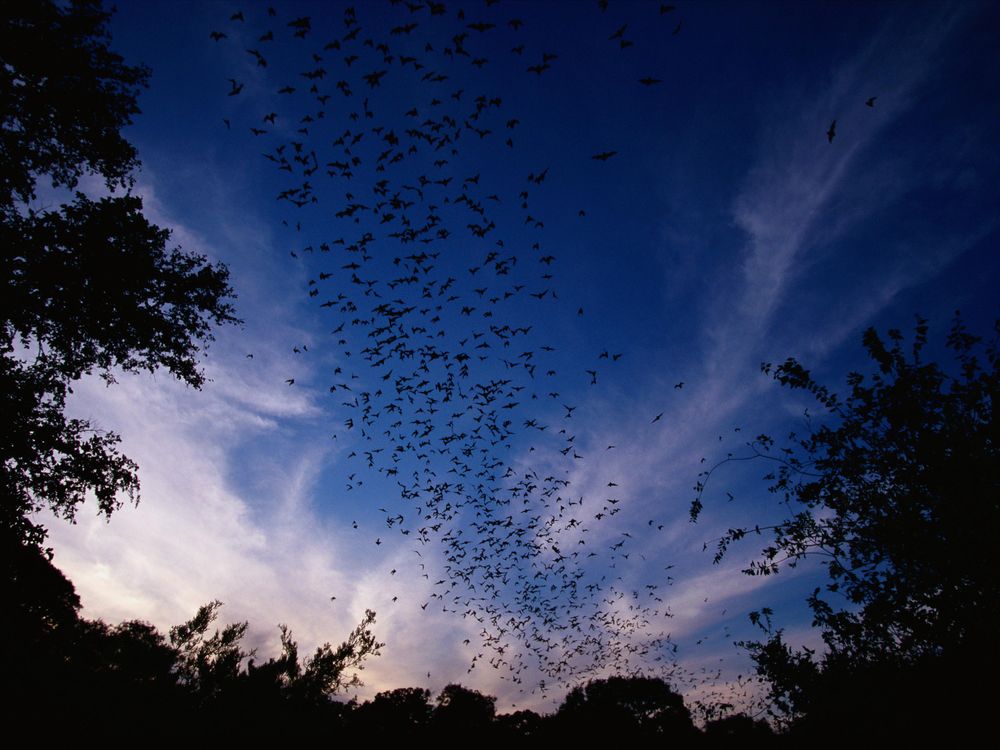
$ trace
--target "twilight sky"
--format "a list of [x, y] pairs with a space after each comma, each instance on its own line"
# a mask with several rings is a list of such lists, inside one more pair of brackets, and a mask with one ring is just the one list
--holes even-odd
[[696, 525], [687, 517], [698, 475], [763, 432], [781, 436], [800, 425], [808, 400], [761, 375], [760, 364], [795, 357], [831, 386], [865, 364], [859, 340], [865, 327], [912, 329], [915, 313], [928, 317], [936, 345], [959, 308], [973, 331], [986, 332], [997, 315], [1000, 122], [999, 13], [990, 3], [696, 2], [664, 12], [659, 2], [543, 2], [392, 4], [342, 3], [251, 3], [118, 2], [112, 48], [153, 71], [130, 136], [144, 163], [136, 187], [152, 220], [173, 230], [173, 243], [229, 264], [243, 328], [220, 331], [204, 362], [211, 381], [197, 393], [161, 374], [124, 376], [111, 389], [95, 378], [77, 387], [73, 412], [122, 435], [124, 452], [141, 465], [142, 501], [104, 521], [86, 507], [75, 524], [49, 523], [56, 562], [76, 584], [90, 617], [146, 619], [166, 629], [217, 597], [227, 621], [247, 619], [261, 655], [278, 649], [277, 623], [288, 623], [304, 649], [342, 640], [370, 607], [384, 654], [366, 665], [362, 696], [393, 687], [462, 684], [499, 696], [498, 707], [549, 709], [576, 680], [637, 670], [666, 677], [691, 697], [738, 694], [751, 665], [733, 642], [753, 635], [747, 612], [770, 606], [792, 642], [817, 645], [803, 598], [824, 580], [817, 564], [758, 579], [740, 573], [765, 541], [750, 538], [713, 566], [713, 541], [729, 527], [773, 521], [780, 513], [760, 462], [729, 463], [713, 475]]

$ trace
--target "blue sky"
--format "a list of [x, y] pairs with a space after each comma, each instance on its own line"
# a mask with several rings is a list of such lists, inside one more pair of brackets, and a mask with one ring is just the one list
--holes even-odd
[[[249, 619], [261, 654], [277, 647], [277, 622], [288, 623], [305, 648], [344, 637], [369, 607], [385, 652], [366, 667], [364, 691], [459, 682], [500, 697], [498, 706], [548, 709], [574, 680], [631, 669], [668, 677], [692, 698], [737, 693], [751, 666], [732, 641], [752, 636], [746, 613], [768, 605], [795, 642], [817, 644], [802, 600], [823, 578], [815, 564], [756, 579], [739, 573], [759, 550], [750, 539], [713, 566], [710, 541], [732, 526], [776, 517], [760, 464], [729, 465], [712, 477], [699, 523], [687, 520], [698, 474], [763, 431], [779, 435], [796, 426], [809, 402], [762, 376], [759, 363], [795, 356], [831, 386], [864, 362], [859, 339], [867, 326], [911, 330], [915, 313], [929, 318], [940, 342], [955, 309], [984, 333], [997, 313], [998, 68], [994, 58], [999, 14], [986, 3], [683, 3], [662, 15], [659, 3], [612, 2], [604, 13], [593, 3], [449, 3], [443, 16], [380, 3], [356, 3], [357, 39], [345, 41], [344, 3], [265, 4], [118, 3], [112, 47], [154, 72], [130, 135], [144, 163], [136, 186], [152, 219], [173, 229], [173, 242], [229, 264], [244, 327], [220, 331], [204, 362], [211, 382], [195, 393], [161, 374], [82, 383], [72, 409], [122, 436], [124, 449], [141, 466], [142, 502], [104, 522], [85, 510], [76, 524], [50, 523], [57, 562], [77, 584], [88, 616], [176, 624], [216, 597], [230, 620]], [[386, 391], [417, 362], [391, 352], [377, 368], [363, 358], [369, 325], [351, 322], [396, 299], [440, 351], [469, 354], [473, 371], [450, 401], [471, 433], [476, 412], [473, 384], [509, 380], [493, 410], [511, 421], [509, 438], [460, 464], [400, 437]], [[484, 483], [486, 496], [525, 503], [517, 564], [483, 532], [489, 513], [471, 504], [427, 520], [397, 483], [414, 473], [466, 484], [437, 507]], [[346, 133], [360, 161], [351, 177], [281, 171], [264, 154], [316, 151], [319, 165], [346, 159], [334, 141]], [[405, 131], [443, 116], [469, 117], [478, 95], [497, 100], [438, 153]], [[384, 236], [407, 213], [415, 226], [435, 211], [452, 234], [425, 246]], [[445, 412], [420, 416], [421, 397], [399, 402], [399, 418], [432, 420], [434, 441], [447, 430]], [[551, 592], [534, 611], [515, 596], [521, 572]], [[402, 160], [375, 172], [389, 130], [400, 137]], [[383, 408], [370, 426], [349, 403], [365, 391]], [[359, 270], [342, 267], [364, 255], [343, 249], [367, 231], [377, 237]], [[306, 183], [317, 200], [299, 208], [275, 195]], [[328, 68], [315, 93], [333, 92], [321, 107], [301, 72]], [[537, 655], [579, 648], [561, 672]], [[414, 263], [425, 266], [422, 284], [390, 284]], [[420, 287], [453, 278], [452, 290], [427, 302]], [[484, 555], [463, 579], [455, 549]], [[505, 346], [489, 325], [531, 329]], [[508, 572], [510, 583], [482, 597], [492, 572]], [[495, 223], [484, 239], [468, 230], [478, 215]], [[431, 388], [446, 376], [441, 359], [424, 371]], [[464, 30], [469, 57], [443, 53]], [[310, 16], [310, 32], [299, 40], [287, 22]], [[415, 206], [371, 208], [397, 193]], [[571, 600], [561, 584], [578, 573], [580, 596]], [[479, 215], [455, 200], [463, 193], [487, 208]], [[429, 67], [400, 66], [400, 55], [415, 56]], [[422, 250], [441, 253], [433, 261], [404, 258]], [[449, 77], [437, 83], [420, 80], [429, 68]], [[497, 24], [484, 33], [465, 27], [481, 19]], [[361, 76], [387, 69], [377, 89]], [[349, 217], [335, 214], [353, 202], [367, 206]], [[555, 54], [540, 76], [526, 69]], [[491, 481], [473, 474], [496, 460]], [[493, 505], [498, 523], [513, 512]], [[374, 47], [389, 44], [391, 64]]]

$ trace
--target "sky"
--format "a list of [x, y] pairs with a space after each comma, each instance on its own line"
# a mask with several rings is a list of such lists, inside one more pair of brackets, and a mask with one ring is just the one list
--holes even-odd
[[696, 524], [688, 512], [703, 470], [748, 453], [747, 440], [761, 433], [783, 436], [820, 408], [761, 373], [761, 363], [797, 358], [822, 382], [842, 389], [847, 372], [866, 367], [860, 338], [867, 327], [912, 331], [916, 314], [927, 318], [939, 343], [958, 309], [973, 331], [987, 332], [997, 316], [1000, 69], [994, 62], [1000, 15], [989, 3], [717, 2], [632, 2], [503, 2], [408, 6], [404, 3], [274, 3], [201, 3], [119, 2], [111, 27], [114, 50], [153, 72], [128, 135], [144, 162], [135, 187], [151, 220], [172, 230], [171, 243], [228, 265], [243, 325], [218, 331], [203, 360], [209, 382], [197, 392], [160, 373], [85, 380], [75, 390], [72, 412], [122, 436], [122, 450], [140, 465], [141, 501], [104, 519], [89, 505], [73, 524], [48, 522], [56, 563], [75, 582], [88, 617], [147, 620], [166, 629], [218, 598], [224, 621], [250, 620], [250, 644], [262, 655], [278, 652], [278, 623], [288, 624], [304, 650], [341, 641], [371, 608], [383, 654], [366, 662], [360, 696], [415, 684], [436, 691], [454, 681], [498, 697], [498, 709], [551, 710], [572, 684], [617, 672], [663, 676], [691, 699], [743, 700], [752, 663], [735, 641], [757, 637], [747, 614], [768, 606], [792, 643], [819, 647], [804, 599], [825, 578], [816, 560], [765, 578], [742, 574], [767, 539], [749, 537], [714, 564], [714, 542], [731, 527], [771, 523], [783, 513], [757, 461], [723, 463], [710, 477]]

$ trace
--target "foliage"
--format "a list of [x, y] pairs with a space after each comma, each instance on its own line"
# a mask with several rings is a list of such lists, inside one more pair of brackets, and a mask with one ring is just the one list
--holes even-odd
[[494, 720], [496, 698], [464, 687], [458, 684], [448, 684], [437, 697], [437, 705], [433, 713], [433, 721], [440, 728], [456, 732], [465, 732], [487, 729]]
[[500, 714], [495, 717], [496, 733], [499, 740], [511, 740], [519, 738], [537, 738], [543, 733], [546, 726], [546, 718], [530, 710], [519, 710], [509, 714]]
[[377, 693], [373, 699], [357, 706], [355, 720], [359, 726], [366, 731], [384, 734], [400, 734], [425, 729], [431, 720], [430, 690], [412, 687], [391, 690]]
[[[783, 385], [812, 393], [825, 411], [826, 423], [810, 425], [806, 436], [791, 435], [786, 447], [763, 435], [752, 444], [755, 456], [775, 462], [770, 488], [793, 513], [772, 528], [733, 529], [720, 541], [718, 560], [728, 545], [752, 532], [773, 534], [761, 557], [745, 573], [766, 575], [811, 556], [822, 557], [830, 582], [808, 598], [816, 626], [821, 628], [828, 653], [818, 662], [811, 651], [792, 651], [770, 623], [770, 611], [754, 614], [769, 636], [765, 643], [748, 644], [780, 707], [792, 713], [809, 713], [830, 690], [831, 681], [848, 683], [862, 673], [879, 680], [890, 667], [898, 675], [937, 669], [936, 664], [996, 660], [995, 635], [1000, 624], [1000, 578], [991, 550], [1000, 521], [1000, 443], [992, 407], [1000, 389], [1000, 360], [996, 335], [988, 345], [968, 333], [957, 316], [946, 342], [955, 360], [951, 368], [924, 360], [928, 327], [920, 318], [908, 348], [900, 331], [890, 330], [887, 343], [871, 328], [864, 335], [863, 344], [877, 371], [848, 374], [849, 393], [844, 399], [818, 383], [796, 359], [761, 368]], [[842, 597], [842, 606], [835, 606], [830, 597]]]
[[367, 609], [362, 620], [349, 635], [347, 640], [334, 649], [328, 644], [319, 647], [306, 664], [302, 673], [298, 678], [298, 684], [311, 696], [325, 695], [342, 691], [348, 688], [363, 685], [357, 672], [364, 669], [364, 661], [370, 656], [378, 656], [385, 643], [378, 642], [370, 628], [375, 623], [375, 612]]
[[65, 418], [65, 406], [74, 381], [95, 371], [112, 384], [114, 371], [152, 371], [162, 366], [194, 388], [205, 382], [197, 360], [215, 325], [235, 322], [227, 269], [197, 254], [167, 249], [169, 232], [150, 223], [143, 214], [141, 198], [125, 193], [93, 200], [78, 192], [72, 201], [53, 210], [35, 208], [39, 179], [46, 178], [54, 187], [75, 188], [84, 175], [101, 176], [109, 189], [131, 189], [138, 162], [136, 150], [120, 133], [138, 112], [137, 95], [148, 82], [149, 70], [128, 65], [108, 47], [108, 13], [97, 1], [75, 0], [71, 3], [37, 2], [5, 5], [0, 20], [0, 240], [6, 250], [0, 259], [0, 394], [4, 421], [1, 435], [3, 508], [0, 523], [25, 543], [40, 544], [45, 531], [28, 517], [46, 506], [70, 521], [89, 490], [95, 492], [100, 512], [108, 517], [120, 504], [120, 497], [138, 499], [137, 465], [117, 451], [118, 435], [95, 430], [87, 420]]
[[336, 650], [327, 642], [303, 663], [299, 662], [298, 647], [286, 625], [280, 626], [282, 654], [258, 665], [253, 662], [254, 650], [246, 651], [240, 646], [249, 626], [247, 622], [233, 623], [208, 635], [222, 602], [214, 601], [201, 607], [190, 621], [170, 629], [170, 641], [177, 654], [176, 674], [180, 682], [192, 690], [203, 705], [211, 705], [221, 698], [233, 703], [233, 697], [250, 692], [258, 696], [270, 694], [300, 706], [318, 705], [327, 701], [330, 695], [361, 683], [355, 670], [361, 670], [366, 658], [379, 655], [382, 644], [376, 640], [371, 630], [375, 620], [375, 611], [367, 610], [361, 622]]
[[704, 735], [713, 745], [721, 744], [725, 742], [748, 741], [758, 743], [773, 740], [773, 731], [768, 723], [761, 719], [756, 719], [741, 713], [712, 720], [706, 723], [704, 729]]
[[163, 698], [177, 687], [176, 662], [177, 654], [163, 635], [153, 625], [139, 620], [127, 621], [112, 626], [100, 621], [81, 620], [78, 626], [79, 640], [77, 659], [81, 668], [90, 674], [101, 690], [123, 693], [127, 691], [145, 691]]
[[135, 148], [119, 133], [139, 111], [136, 98], [148, 81], [149, 69], [126, 65], [121, 57], [109, 49], [107, 24], [111, 14], [102, 9], [99, 1], [75, 0], [66, 5], [43, 1], [5, 5], [0, 23], [0, 100], [4, 101], [0, 125], [0, 150], [3, 169], [0, 173], [0, 208], [9, 213], [15, 198], [25, 203], [35, 197], [38, 175], [48, 175], [54, 185], [74, 188], [81, 176], [88, 173], [103, 176], [109, 187], [129, 187], [133, 169], [139, 165]]
[[30, 365], [11, 357], [9, 345], [0, 355], [0, 407], [6, 416], [0, 431], [0, 449], [3, 459], [0, 490], [3, 494], [0, 524], [12, 533], [3, 536], [14, 543], [41, 544], [45, 531], [28, 516], [46, 506], [71, 521], [77, 506], [82, 503], [88, 490], [94, 491], [101, 512], [107, 516], [120, 505], [119, 495], [123, 493], [133, 500], [138, 497], [137, 465], [115, 449], [120, 438], [115, 434], [96, 432], [86, 420], [66, 418], [64, 411], [70, 386], [61, 376], [40, 362]]
[[209, 700], [219, 694], [225, 687], [238, 679], [244, 661], [253, 654], [242, 649], [241, 642], [247, 631], [248, 625], [246, 621], [228, 625], [208, 636], [208, 630], [216, 618], [222, 603], [217, 600], [201, 607], [191, 620], [170, 629], [170, 640], [178, 655], [177, 672], [179, 680], [201, 696], [205, 700]]
[[591, 680], [586, 685], [573, 688], [567, 695], [556, 714], [570, 729], [583, 733], [599, 731], [606, 727], [615, 727], [619, 733], [647, 736], [652, 735], [678, 738], [686, 736], [695, 730], [689, 710], [685, 705], [682, 697], [661, 679], [642, 677], [613, 677], [605, 679]]
[[370, 633], [376, 613], [369, 611], [343, 644], [334, 649], [327, 643], [303, 662], [288, 627], [281, 626], [281, 654], [255, 665], [253, 651], [242, 646], [249, 627], [245, 621], [214, 629], [221, 605], [217, 600], [200, 608], [193, 618], [164, 634], [148, 623], [136, 620], [113, 625], [79, 617], [80, 602], [72, 585], [38, 546], [14, 543], [2, 569], [0, 590], [7, 614], [3, 654], [5, 668], [2, 682], [10, 714], [29, 724], [48, 720], [57, 713], [63, 726], [84, 726], [93, 731], [144, 731], [167, 720], [175, 727], [229, 725], [249, 726], [268, 716], [272, 722], [296, 721], [302, 731], [342, 718], [348, 707], [331, 700], [334, 694], [359, 683], [354, 672], [382, 646]]

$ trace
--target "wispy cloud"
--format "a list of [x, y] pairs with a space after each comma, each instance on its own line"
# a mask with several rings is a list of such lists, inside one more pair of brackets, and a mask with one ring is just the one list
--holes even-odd
[[[703, 456], [720, 456], [743, 440], [732, 431], [738, 420], [759, 418], [767, 430], [784, 413], [765, 378], [753, 379], [758, 363], [778, 350], [818, 359], [828, 356], [909, 287], [929, 279], [992, 228], [985, 226], [932, 250], [926, 247], [904, 255], [888, 270], [875, 266], [842, 309], [832, 306], [822, 263], [833, 263], [856, 228], [878, 220], [922, 179], [912, 155], [881, 156], [885, 135], [909, 115], [921, 91], [935, 76], [936, 56], [969, 17], [963, 9], [953, 9], [889, 22], [863, 43], [853, 57], [835, 62], [826, 81], [792, 84], [764, 104], [757, 154], [732, 202], [732, 218], [745, 235], [739, 263], [726, 270], [714, 267], [715, 291], [692, 347], [701, 354], [685, 362], [684, 389], [673, 389], [675, 378], [647, 381], [629, 406], [593, 398], [586, 411], [594, 415], [582, 437], [589, 460], [571, 468], [567, 493], [595, 503], [612, 493], [624, 498], [620, 515], [595, 525], [587, 549], [603, 549], [627, 530], [644, 530], [631, 548], [648, 563], [623, 569], [623, 587], [641, 586], [655, 561], [675, 563], [679, 583], [662, 593], [673, 615], [671, 632], [676, 640], [692, 639], [719, 620], [725, 602], [741, 601], [746, 593], [786, 584], [789, 576], [748, 578], [739, 572], [753, 556], [752, 550], [733, 550], [723, 566], [711, 567], [711, 552], [702, 553], [702, 541], [721, 535], [734, 521], [734, 507], [705, 513], [699, 526], [692, 527], [686, 515]], [[863, 274], [866, 249], [846, 254], [837, 267], [838, 276]], [[838, 125], [833, 143], [827, 142], [826, 131], [835, 118]], [[878, 96], [874, 109], [864, 105], [868, 96]], [[791, 303], [811, 306], [789, 312]], [[662, 420], [651, 425], [652, 416], [662, 411]]]
[[[819, 82], [820, 93], [803, 101], [795, 101], [789, 92], [774, 99], [763, 123], [760, 152], [734, 202], [733, 217], [746, 234], [747, 244], [740, 275], [736, 281], [736, 309], [729, 308], [709, 329], [716, 343], [715, 358], [723, 361], [741, 353], [772, 332], [775, 313], [788, 298], [790, 287], [812, 271], [818, 256], [843, 250], [835, 242], [854, 226], [880, 214], [921, 181], [901, 155], [879, 173], [897, 175], [872, 189], [866, 162], [877, 158], [872, 151], [885, 145], [879, 137], [910, 110], [918, 93], [935, 73], [937, 54], [968, 14], [954, 9], [916, 17], [894, 18], [870, 38], [855, 57], [836, 66], [827, 81]], [[803, 332], [787, 317], [780, 320], [782, 338], [800, 337]], [[833, 120], [838, 121], [834, 142], [827, 142], [825, 130]], [[875, 108], [865, 106], [868, 96], [877, 95]], [[811, 278], [813, 287], [823, 279]], [[862, 267], [853, 271], [864, 275]]]
[[[120, 432], [123, 452], [140, 464], [141, 507], [120, 509], [107, 524], [90, 504], [81, 509], [76, 525], [48, 518], [56, 564], [67, 572], [82, 597], [85, 615], [115, 621], [137, 617], [164, 629], [189, 619], [201, 604], [220, 598], [226, 605], [219, 616], [227, 621], [250, 620], [248, 644], [265, 656], [278, 650], [277, 623], [288, 623], [304, 654], [323, 643], [343, 640], [369, 607], [377, 611], [375, 635], [387, 644], [382, 657], [367, 664], [363, 695], [408, 684], [440, 688], [454, 680], [489, 691], [493, 685], [488, 670], [467, 672], [482, 624], [444, 612], [432, 581], [444, 577], [436, 554], [423, 557], [428, 578], [412, 582], [417, 559], [410, 545], [388, 535], [377, 570], [359, 544], [360, 533], [339, 524], [318, 503], [323, 472], [339, 454], [324, 425], [325, 413], [309, 383], [325, 360], [291, 354], [292, 343], [311, 343], [314, 332], [298, 323], [296, 301], [302, 296], [303, 280], [276, 268], [267, 231], [246, 221], [218, 221], [209, 233], [180, 222], [158, 196], [156, 175], [147, 169], [137, 189], [149, 219], [172, 230], [172, 243], [225, 260], [228, 245], [241, 248], [232, 267], [247, 325], [219, 332], [204, 366], [209, 380], [201, 391], [192, 391], [163, 373], [118, 376], [118, 384], [109, 388], [94, 377], [76, 385], [71, 414], [90, 420], [95, 428]], [[227, 217], [225, 186], [203, 181], [222, 218]], [[456, 649], [467, 638], [471, 646]]]

